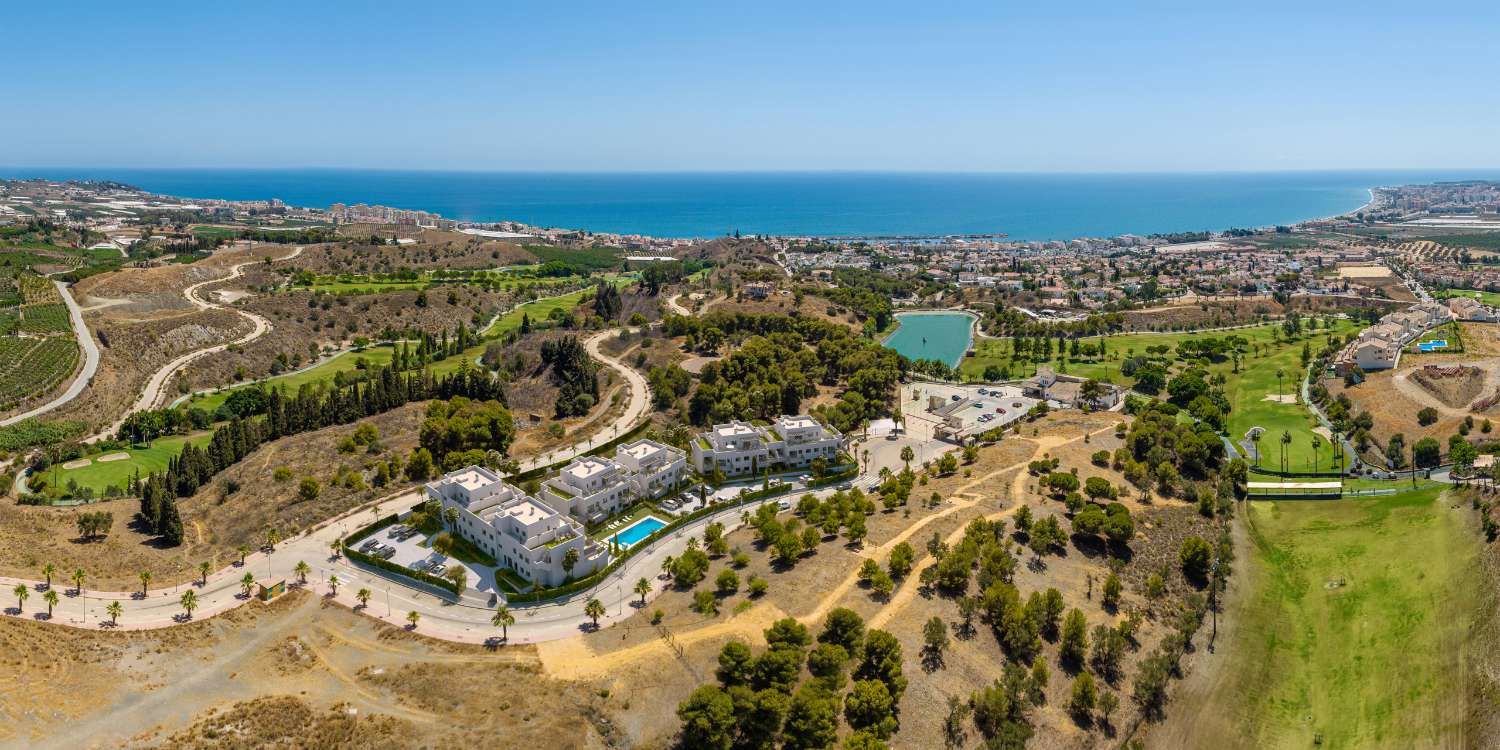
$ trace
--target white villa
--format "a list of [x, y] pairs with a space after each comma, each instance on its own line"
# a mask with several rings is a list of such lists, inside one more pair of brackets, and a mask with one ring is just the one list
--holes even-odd
[[616, 448], [615, 462], [624, 468], [637, 494], [642, 497], [658, 497], [683, 483], [686, 479], [687, 463], [685, 451], [644, 438]]
[[1365, 372], [1396, 367], [1404, 347], [1430, 329], [1451, 320], [1455, 317], [1448, 307], [1435, 303], [1418, 303], [1405, 310], [1389, 313], [1381, 318], [1379, 322], [1365, 329], [1338, 354], [1333, 365], [1335, 373], [1343, 375], [1356, 366]]
[[686, 460], [684, 451], [650, 440], [643, 439], [617, 447], [615, 459], [591, 456], [577, 456], [555, 476], [545, 481], [538, 497], [542, 502], [588, 524], [596, 524], [627, 509], [639, 498], [655, 498], [680, 485], [685, 480]]
[[[611, 557], [605, 546], [589, 540], [581, 523], [517, 489], [486, 468], [471, 466], [450, 473], [426, 485], [427, 496], [459, 511], [458, 530], [464, 537], [493, 557], [501, 565], [540, 585], [548, 587], [560, 585], [570, 576], [577, 578], [607, 566]], [[570, 573], [562, 564], [570, 550], [577, 552], [577, 559]]]
[[701, 474], [710, 474], [716, 469], [728, 476], [759, 472], [773, 467], [802, 468], [820, 456], [832, 464], [844, 446], [845, 438], [837, 431], [822, 425], [808, 415], [778, 417], [771, 425], [765, 427], [739, 421], [716, 425], [692, 443], [693, 465]]

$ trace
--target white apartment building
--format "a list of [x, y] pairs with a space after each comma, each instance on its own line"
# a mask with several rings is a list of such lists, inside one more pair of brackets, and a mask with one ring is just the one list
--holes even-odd
[[778, 417], [770, 426], [763, 427], [740, 421], [716, 425], [692, 443], [693, 465], [701, 474], [710, 474], [716, 469], [726, 476], [755, 473], [768, 469], [805, 467], [820, 456], [832, 464], [844, 446], [844, 437], [837, 431], [822, 425], [807, 415]]
[[538, 499], [555, 509], [588, 524], [596, 524], [628, 508], [636, 497], [633, 485], [628, 479], [622, 466], [606, 457], [581, 456], [575, 458], [556, 475], [543, 482]]
[[685, 451], [647, 439], [640, 439], [616, 448], [615, 462], [624, 468], [634, 487], [636, 494], [642, 497], [659, 497], [683, 483], [686, 479], [687, 463]]
[[[490, 555], [501, 565], [543, 587], [561, 586], [569, 577], [578, 578], [609, 565], [610, 555], [605, 547], [588, 539], [582, 524], [557, 510], [523, 493], [486, 468], [470, 466], [447, 474], [425, 487], [428, 497], [459, 511], [457, 527], [460, 534]], [[563, 561], [570, 550], [577, 552], [577, 560], [570, 572], [564, 568]]]
[[1365, 329], [1338, 354], [1332, 367], [1336, 373], [1342, 375], [1356, 367], [1366, 372], [1397, 367], [1401, 353], [1406, 346], [1428, 330], [1455, 319], [1449, 308], [1437, 303], [1423, 302], [1404, 310], [1390, 313], [1382, 317], [1379, 322]]

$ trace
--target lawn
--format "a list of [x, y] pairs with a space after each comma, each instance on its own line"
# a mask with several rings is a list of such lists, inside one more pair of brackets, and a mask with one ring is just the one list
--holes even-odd
[[130, 455], [130, 459], [107, 462], [98, 461], [96, 455], [90, 466], [69, 470], [56, 465], [45, 473], [52, 486], [66, 486], [70, 480], [76, 481], [79, 486], [88, 487], [100, 493], [110, 486], [121, 486], [136, 475], [137, 469], [142, 477], [153, 471], [164, 470], [171, 459], [179, 454], [183, 445], [189, 442], [197, 446], [205, 445], [211, 437], [211, 433], [205, 432], [190, 436], [175, 436], [158, 439], [146, 448], [129, 448], [122, 451], [105, 451], [102, 456], [124, 451]]
[[[362, 359], [370, 367], [388, 365], [392, 359], [395, 347], [390, 344], [380, 344], [358, 351], [345, 352], [315, 367], [302, 371], [270, 378], [261, 383], [268, 388], [284, 388], [290, 393], [295, 393], [301, 385], [319, 382], [332, 382], [338, 372], [356, 372]], [[212, 413], [227, 399], [232, 391], [253, 386], [247, 384], [222, 391], [194, 396], [185, 402], [185, 406], [201, 408]]]
[[1465, 707], [1462, 652], [1476, 601], [1464, 580], [1473, 575], [1478, 542], [1439, 497], [1439, 487], [1388, 496], [1342, 501], [1260, 501], [1250, 503], [1247, 515], [1253, 547], [1246, 565], [1247, 600], [1236, 616], [1241, 618], [1225, 665], [1225, 677], [1208, 700], [1223, 717], [1236, 746], [1270, 748], [1434, 747], [1461, 744]]
[[[1148, 347], [1162, 345], [1170, 347], [1169, 357], [1174, 357], [1177, 344], [1187, 339], [1240, 335], [1249, 342], [1249, 352], [1243, 357], [1238, 374], [1229, 360], [1211, 365], [1209, 371], [1226, 377], [1225, 389], [1232, 406], [1228, 421], [1228, 435], [1238, 442], [1251, 427], [1260, 426], [1268, 431], [1260, 446], [1266, 457], [1262, 465], [1272, 469], [1279, 465], [1281, 452], [1279, 439], [1283, 432], [1291, 434], [1292, 442], [1287, 448], [1288, 468], [1296, 472], [1313, 470], [1315, 454], [1311, 444], [1316, 420], [1303, 405], [1266, 399], [1278, 394], [1277, 370], [1284, 372], [1279, 386], [1281, 395], [1296, 394], [1300, 382], [1302, 342], [1310, 340], [1315, 351], [1330, 333], [1344, 335], [1356, 329], [1352, 321], [1337, 320], [1331, 329], [1320, 328], [1311, 335], [1304, 333], [1293, 341], [1273, 335], [1273, 329], [1280, 330], [1280, 323], [1223, 331], [1200, 333], [1136, 333], [1102, 337], [1108, 349], [1102, 359], [1062, 362], [1057, 356], [1048, 364], [1058, 372], [1128, 385], [1134, 381], [1118, 372], [1122, 361], [1132, 355], [1144, 355]], [[1010, 339], [979, 339], [975, 356], [964, 359], [959, 372], [977, 377], [992, 363], [1002, 367], [1009, 361]], [[1332, 457], [1327, 438], [1320, 438], [1322, 445], [1316, 453], [1317, 467], [1327, 471]], [[1036, 370], [1033, 363], [1016, 361], [1012, 367], [1012, 378], [1029, 377]], [[1180, 362], [1173, 362], [1173, 373], [1182, 367]], [[1094, 337], [1085, 340], [1095, 344], [1101, 339]]]
[[1493, 306], [1500, 305], [1500, 293], [1479, 290], [1463, 289], [1449, 289], [1440, 291], [1435, 296], [1442, 299], [1464, 296], [1471, 297], [1484, 304]]

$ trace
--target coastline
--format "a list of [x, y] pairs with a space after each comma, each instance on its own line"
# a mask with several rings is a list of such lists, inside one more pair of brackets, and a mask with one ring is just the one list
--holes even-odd
[[[1365, 172], [1350, 171], [1141, 174], [1077, 174], [869, 172], [847, 173], [804, 172], [604, 173], [598, 174], [360, 170], [0, 169], [0, 175], [12, 179], [109, 180], [133, 185], [150, 194], [191, 201], [187, 196], [217, 196], [211, 200], [244, 201], [284, 200], [288, 205], [323, 210], [334, 203], [364, 202], [430, 213], [466, 226], [513, 224], [546, 231], [579, 232], [684, 242], [739, 235], [851, 242], [860, 237], [899, 237], [912, 241], [982, 237], [1015, 244], [1186, 232], [1222, 232], [1234, 227], [1265, 228], [1339, 219], [1377, 206], [1376, 185], [1413, 184], [1458, 177], [1461, 170]], [[1337, 196], [1357, 186], [1368, 194], [1365, 203], [1340, 212]], [[1122, 203], [1113, 192], [1128, 187], [1139, 197]], [[1044, 207], [1047, 219], [1031, 218]]]

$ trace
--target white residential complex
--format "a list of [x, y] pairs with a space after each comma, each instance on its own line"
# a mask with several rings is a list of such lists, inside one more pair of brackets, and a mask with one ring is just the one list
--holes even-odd
[[[545, 480], [536, 497], [528, 496], [487, 468], [470, 466], [450, 473], [425, 486], [427, 495], [445, 506], [459, 509], [458, 531], [505, 567], [544, 587], [560, 586], [568, 577], [579, 578], [607, 565], [611, 557], [603, 545], [588, 540], [585, 524], [596, 524], [629, 508], [638, 498], [658, 496], [681, 485], [686, 477], [686, 455], [682, 450], [644, 439], [617, 447], [615, 460], [592, 456], [577, 456], [555, 476]], [[577, 550], [577, 561], [570, 573], [562, 565], [568, 550]]]
[[1403, 348], [1428, 330], [1451, 320], [1453, 316], [1449, 309], [1438, 303], [1423, 302], [1404, 310], [1390, 313], [1382, 317], [1379, 322], [1365, 329], [1338, 354], [1333, 365], [1336, 373], [1342, 375], [1357, 367], [1366, 372], [1397, 367]]
[[716, 469], [726, 476], [755, 473], [770, 469], [804, 467], [820, 457], [833, 464], [844, 447], [844, 437], [837, 431], [822, 425], [807, 415], [778, 417], [769, 427], [739, 421], [716, 425], [692, 443], [693, 464], [696, 470], [705, 475], [711, 474]]
[[[426, 486], [427, 496], [459, 511], [458, 531], [503, 566], [544, 587], [560, 586], [569, 576], [580, 577], [606, 566], [611, 558], [605, 546], [589, 540], [581, 523], [523, 493], [488, 469], [471, 466], [450, 473]], [[578, 554], [570, 572], [562, 565], [570, 550]]]

